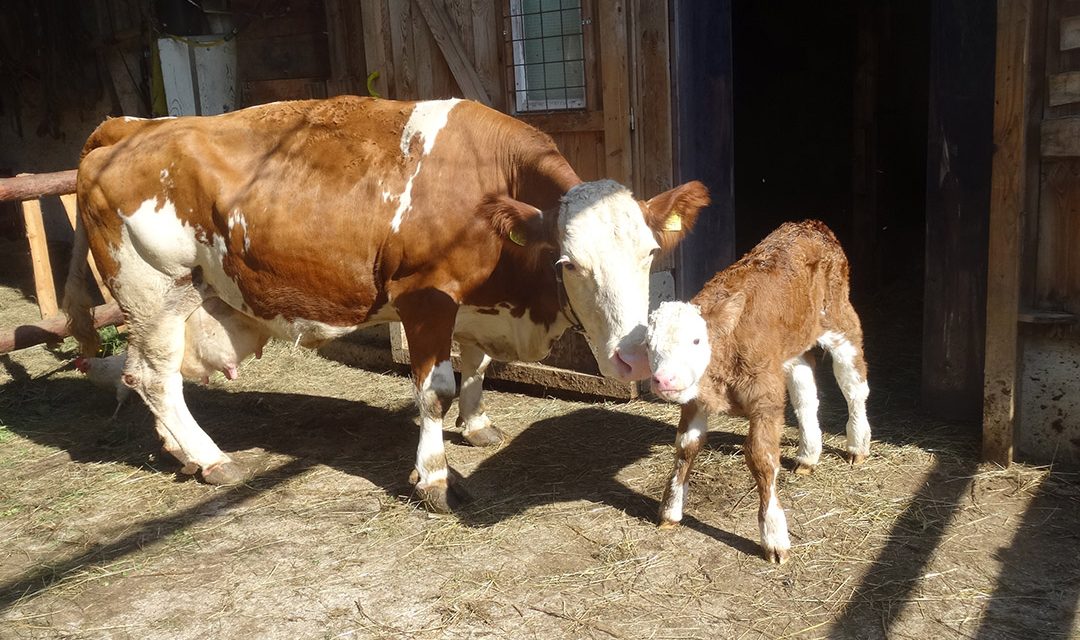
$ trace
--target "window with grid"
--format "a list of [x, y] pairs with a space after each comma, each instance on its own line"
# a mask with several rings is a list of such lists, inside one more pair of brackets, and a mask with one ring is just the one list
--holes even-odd
[[509, 0], [508, 28], [506, 32], [509, 39], [510, 59], [508, 84], [512, 89], [512, 102], [517, 112], [552, 111], [582, 109], [586, 107], [584, 42], [581, 0]]

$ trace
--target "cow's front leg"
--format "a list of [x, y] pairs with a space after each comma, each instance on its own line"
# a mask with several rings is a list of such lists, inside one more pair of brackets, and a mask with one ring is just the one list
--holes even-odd
[[783, 425], [783, 405], [781, 401], [774, 404], [764, 404], [751, 411], [749, 430], [746, 440], [745, 459], [757, 486], [759, 497], [759, 512], [758, 517], [761, 545], [766, 559], [771, 562], [782, 563], [788, 559], [790, 544], [785, 514], [778, 500], [776, 483], [780, 468], [780, 437]]
[[696, 457], [704, 443], [707, 429], [707, 410], [696, 401], [691, 401], [683, 405], [675, 443], [675, 455], [674, 466], [670, 480], [664, 491], [659, 517], [661, 529], [677, 526], [683, 515], [683, 507], [689, 486], [689, 475]]
[[489, 446], [501, 444], [505, 438], [505, 434], [491, 423], [482, 402], [482, 386], [486, 369], [492, 359], [476, 345], [469, 343], [461, 343], [461, 385], [459, 397], [459, 414], [456, 425], [463, 429], [463, 436], [471, 444], [477, 446]]
[[395, 302], [408, 341], [411, 366], [420, 421], [420, 434], [414, 473], [416, 491], [424, 504], [432, 511], [446, 513], [452, 511], [460, 499], [451, 486], [443, 439], [443, 416], [455, 396], [456, 386], [450, 359], [451, 338], [458, 306], [445, 294], [432, 290], [423, 290], [403, 297]]

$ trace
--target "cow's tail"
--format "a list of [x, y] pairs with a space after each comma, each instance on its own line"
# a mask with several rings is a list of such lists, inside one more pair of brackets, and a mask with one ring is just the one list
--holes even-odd
[[[97, 355], [100, 344], [100, 338], [95, 328], [92, 310], [94, 304], [88, 282], [88, 266], [89, 246], [86, 228], [81, 216], [77, 214], [71, 260], [63, 298], [63, 309], [67, 317], [67, 327], [70, 334], [79, 342], [81, 354], [88, 357]], [[76, 207], [81, 210], [81, 203]], [[82, 200], [79, 195], [76, 200]]]

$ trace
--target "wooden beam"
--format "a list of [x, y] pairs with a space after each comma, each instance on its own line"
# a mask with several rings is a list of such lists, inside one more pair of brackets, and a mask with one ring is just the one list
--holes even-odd
[[1044, 120], [1041, 126], [1040, 137], [1041, 156], [1051, 158], [1069, 158], [1080, 157], [1080, 117], [1064, 117]]
[[630, 104], [626, 4], [626, 0], [612, 0], [598, 3], [601, 68], [603, 87], [603, 109], [605, 126], [604, 146], [606, 157], [605, 173], [607, 177], [624, 185], [630, 185], [633, 171], [630, 120]]
[[378, 77], [372, 81], [371, 85], [380, 96], [389, 98], [395, 96], [394, 75], [392, 56], [389, 49], [389, 40], [387, 36], [389, 27], [386, 7], [383, 0], [375, 0], [361, 3], [361, 12], [364, 35], [365, 76], [378, 72]]
[[38, 305], [42, 318], [48, 318], [57, 314], [59, 310], [57, 302], [52, 269], [49, 255], [40, 202], [38, 199], [30, 199], [22, 203], [26, 234], [29, 245], [33, 269], [35, 289]]
[[1080, 48], [1080, 16], [1062, 17], [1060, 23], [1060, 36], [1059, 47], [1061, 51], [1065, 51]]
[[1059, 106], [1073, 103], [1080, 102], [1080, 72], [1065, 72], [1061, 73], [1051, 74], [1048, 79], [1048, 96], [1049, 106]]
[[458, 85], [465, 97], [492, 107], [493, 102], [475, 68], [469, 58], [459, 35], [457, 26], [441, 4], [432, 0], [415, 0]]
[[59, 172], [35, 174], [24, 174], [11, 178], [0, 178], [0, 201], [13, 201], [26, 200], [48, 195], [57, 195], [75, 192], [77, 169]]
[[[40, 344], [59, 342], [69, 335], [66, 325], [67, 317], [61, 313], [37, 323], [28, 325], [21, 325], [11, 329], [0, 330], [0, 354], [26, 348]], [[95, 328], [123, 323], [124, 319], [123, 314], [116, 302], [96, 307], [92, 310]]]
[[531, 114], [527, 113], [515, 114], [516, 118], [549, 134], [595, 132], [603, 132], [605, 124], [603, 114], [598, 111], [585, 111], [554, 114]]
[[992, 164], [987, 302], [982, 456], [984, 460], [1006, 466], [1012, 463], [1014, 432], [1020, 387], [1018, 376], [1018, 324], [1020, 268], [1020, 249], [1023, 227], [1023, 211], [1026, 199], [1027, 107], [1029, 88], [1029, 61], [1033, 15], [1032, 0], [998, 0], [995, 76], [995, 107], [993, 130], [994, 151]]

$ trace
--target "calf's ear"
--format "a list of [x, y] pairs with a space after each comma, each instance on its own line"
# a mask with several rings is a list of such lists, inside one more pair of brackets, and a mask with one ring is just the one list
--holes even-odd
[[727, 335], [731, 333], [737, 325], [745, 307], [746, 296], [744, 292], [739, 291], [726, 298], [717, 305], [714, 317], [715, 318], [716, 326], [721, 335]]
[[663, 253], [670, 251], [691, 229], [701, 209], [711, 204], [708, 189], [700, 181], [691, 181], [657, 195], [643, 203], [645, 221], [654, 233]]
[[477, 214], [488, 221], [498, 237], [503, 241], [503, 249], [533, 265], [545, 251], [553, 251], [556, 247], [555, 242], [549, 236], [548, 227], [545, 223], [543, 213], [537, 208], [504, 195], [491, 194], [485, 197], [477, 209]]

